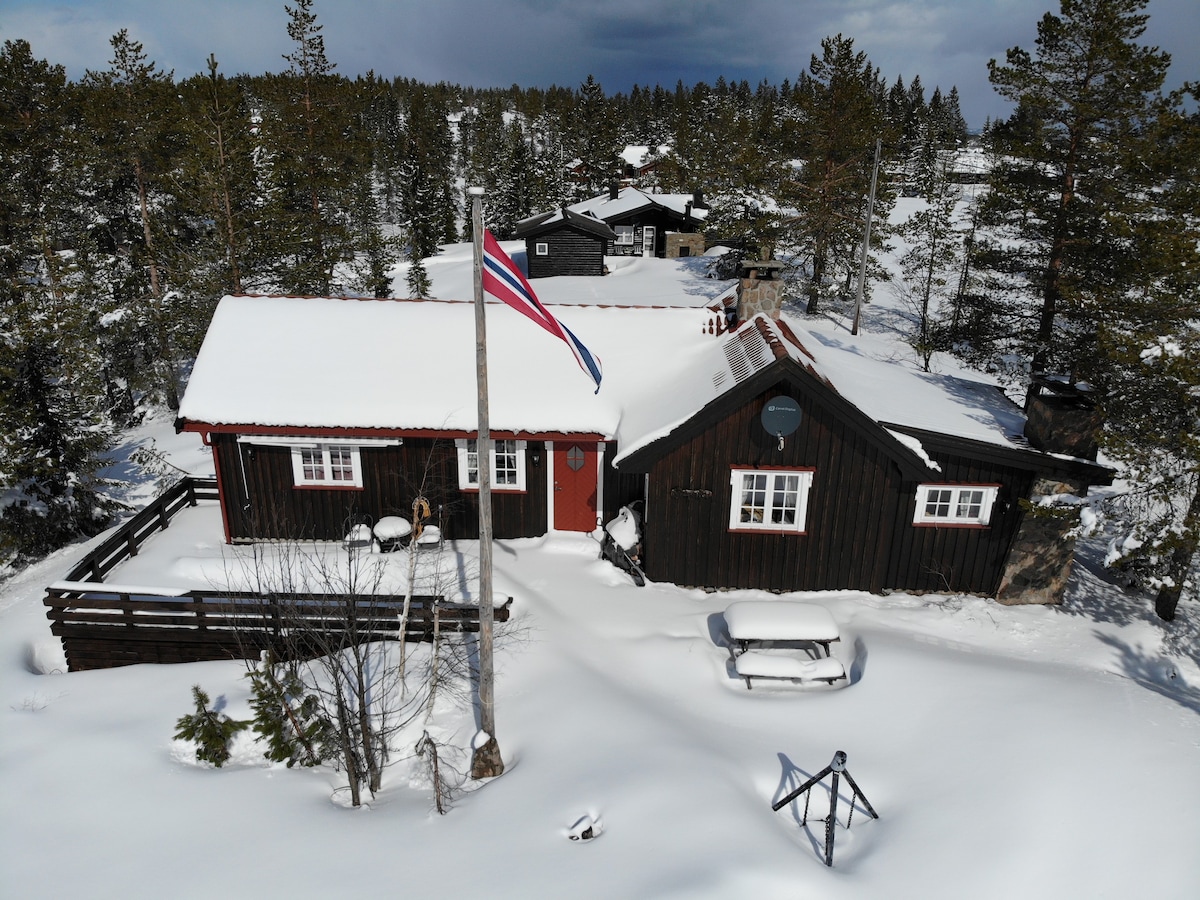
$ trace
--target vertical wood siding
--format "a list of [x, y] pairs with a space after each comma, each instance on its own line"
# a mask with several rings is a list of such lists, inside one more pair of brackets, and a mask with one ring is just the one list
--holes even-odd
[[[457, 454], [453, 440], [406, 439], [400, 447], [364, 448], [360, 451], [364, 485], [360, 491], [295, 488], [289, 448], [238, 444], [232, 435], [213, 435], [232, 540], [283, 539], [340, 540], [345, 536], [348, 522], [360, 516], [373, 523], [383, 516], [398, 515], [410, 519], [413, 500], [419, 495], [429, 499], [434, 519], [448, 539], [478, 538], [478, 495], [458, 490]], [[493, 530], [497, 538], [538, 536], [547, 533], [545, 470], [532, 465], [531, 456], [536, 450], [545, 466], [544, 443], [530, 441], [527, 445], [527, 491], [520, 494], [493, 491]]]
[[[1012, 536], [1021, 517], [1015, 498], [1029, 494], [1031, 473], [934, 453], [943, 470], [927, 480], [1003, 484], [989, 529], [915, 527], [912, 523], [917, 482], [904, 481], [899, 468], [883, 449], [805, 392], [781, 385], [749, 398], [743, 406], [654, 462], [651, 471], [645, 534], [644, 568], [651, 579], [696, 586], [788, 590], [858, 589], [877, 592], [886, 588], [990, 593], [997, 587]], [[815, 469], [809, 498], [805, 534], [733, 533], [728, 527], [732, 495], [730, 467], [793, 467]], [[758, 418], [768, 397], [788, 394], [800, 403], [803, 424], [779, 449], [777, 439], [765, 433]]]

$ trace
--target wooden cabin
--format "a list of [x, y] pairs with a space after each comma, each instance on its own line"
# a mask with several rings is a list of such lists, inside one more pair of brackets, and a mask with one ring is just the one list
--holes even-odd
[[[596, 530], [624, 505], [640, 503], [644, 511], [642, 567], [650, 579], [708, 588], [958, 591], [1045, 602], [1045, 583], [1013, 563], [1012, 547], [1030, 543], [1028, 500], [1047, 483], [1069, 484], [1075, 492], [1112, 481], [1112, 472], [1092, 461], [1032, 448], [1023, 435], [1025, 415], [993, 386], [929, 373], [860, 353], [849, 340], [821, 340], [780, 314], [698, 307], [555, 306], [554, 312], [604, 363], [604, 378], [598, 393], [564, 346], [506, 306], [488, 304], [494, 534], [499, 539]], [[447, 539], [477, 537], [474, 307], [457, 302], [275, 297], [226, 297], [216, 311], [181, 406], [178, 428], [201, 434], [214, 453], [227, 540], [342, 539], [354, 523], [408, 513], [416, 497], [428, 499]], [[740, 285], [761, 306], [762, 284]]]
[[528, 278], [536, 278], [563, 275], [598, 276], [604, 274], [604, 258], [607, 248], [616, 238], [615, 232], [607, 224], [593, 216], [565, 209], [543, 214], [521, 221], [515, 230], [515, 237], [526, 240]]
[[[526, 241], [530, 278], [561, 274], [603, 274], [603, 261], [598, 272], [594, 262], [595, 242], [602, 233], [605, 241], [600, 255], [672, 258], [703, 254], [704, 248], [702, 227], [708, 211], [700, 192], [689, 194], [652, 194], [633, 187], [618, 188], [615, 184], [607, 194], [575, 204], [558, 211], [533, 216], [518, 222], [513, 235]], [[575, 264], [569, 263], [562, 256], [577, 252], [581, 258]], [[601, 232], [595, 224], [605, 225], [608, 232]]]

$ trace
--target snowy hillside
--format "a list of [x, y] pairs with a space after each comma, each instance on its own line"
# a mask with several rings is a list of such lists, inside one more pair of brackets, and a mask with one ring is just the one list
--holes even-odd
[[[0, 893], [7, 897], [314, 897], [391, 892], [414, 897], [753, 898], [1192, 898], [1200, 892], [1200, 614], [1188, 603], [1169, 627], [1154, 618], [1149, 600], [1123, 593], [1102, 570], [1103, 534], [1085, 542], [1063, 607], [1007, 607], [973, 596], [823, 593], [803, 597], [830, 610], [842, 633], [832, 650], [850, 675], [844, 687], [757, 683], [751, 691], [732, 672], [722, 613], [734, 600], [772, 596], [753, 592], [708, 593], [656, 583], [641, 589], [599, 556], [593, 536], [561, 535], [496, 543], [496, 593], [514, 596], [513, 619], [497, 642], [496, 733], [509, 770], [484, 786], [466, 782], [447, 816], [436, 815], [425, 765], [413, 752], [420, 728], [397, 746], [381, 792], [362, 810], [348, 809], [339, 773], [270, 765], [247, 737], [239, 737], [232, 762], [220, 770], [197, 764], [192, 747], [172, 739], [176, 719], [190, 710], [190, 686], [200, 684], [234, 716], [249, 716], [242, 662], [146, 666], [67, 674], [41, 605], [42, 591], [99, 541], [67, 548], [0, 585]], [[536, 286], [546, 301], [702, 305], [729, 286], [640, 259], [605, 279], [544, 280]], [[148, 543], [138, 561], [141, 582], [224, 552], [217, 507], [201, 505]], [[857, 805], [848, 829], [851, 791], [842, 781], [833, 868], [822, 860], [829, 780], [813, 791], [806, 828], [803, 801], [772, 813], [770, 805], [826, 766], [837, 749], [879, 818]], [[121, 455], [149, 442], [176, 467], [200, 475], [212, 467], [195, 435], [176, 436], [164, 417], [129, 437]], [[881, 288], [867, 315], [859, 352], [878, 359], [908, 359], [895, 333], [903, 312]], [[475, 722], [446, 701], [429, 725], [450, 769], [463, 769]], [[469, 296], [470, 259], [457, 248], [428, 263], [436, 297]], [[804, 323], [818, 334], [846, 335], [844, 309]], [[127, 465], [127, 501], [148, 500], [150, 484]], [[468, 543], [449, 550], [468, 583], [478, 548]], [[569, 829], [587, 815], [601, 834], [588, 842], [568, 840]]]

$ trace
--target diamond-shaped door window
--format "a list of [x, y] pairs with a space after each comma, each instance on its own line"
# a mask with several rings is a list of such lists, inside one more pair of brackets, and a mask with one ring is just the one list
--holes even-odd
[[577, 445], [573, 445], [567, 452], [566, 457], [567, 463], [570, 469], [574, 471], [578, 471], [582, 469], [585, 463], [585, 452]]

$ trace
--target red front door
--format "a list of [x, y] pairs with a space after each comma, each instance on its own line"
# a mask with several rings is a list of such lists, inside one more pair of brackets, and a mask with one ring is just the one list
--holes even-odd
[[595, 444], [555, 442], [553, 454], [554, 500], [554, 526], [555, 530], [590, 532], [597, 527], [597, 452]]

